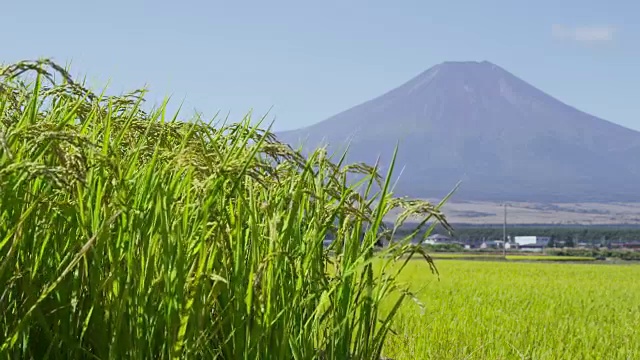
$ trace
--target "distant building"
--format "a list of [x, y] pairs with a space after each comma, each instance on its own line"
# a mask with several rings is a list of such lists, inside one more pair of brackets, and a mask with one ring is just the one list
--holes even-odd
[[634, 241], [636, 242], [629, 242], [624, 244], [624, 248], [638, 250], [640, 250], [640, 242]]
[[433, 234], [435, 235], [431, 235], [424, 240], [422, 244], [432, 244], [430, 245], [441, 243], [449, 243], [451, 240], [451, 238], [447, 236], [439, 234]]
[[504, 242], [500, 240], [492, 240], [494, 241], [489, 241], [483, 242], [480, 246], [481, 249], [494, 248], [503, 248], [504, 244]]
[[610, 244], [610, 248], [626, 249], [639, 250], [640, 250], [640, 242], [636, 241], [632, 241], [634, 242], [615, 242]]
[[519, 246], [519, 250], [525, 252], [543, 252], [545, 245], [535, 244], [524, 244], [526, 245], [521, 245]]
[[515, 236], [514, 239], [520, 248], [525, 245], [540, 245], [544, 247], [547, 246], [551, 239], [550, 237], [534, 236]]

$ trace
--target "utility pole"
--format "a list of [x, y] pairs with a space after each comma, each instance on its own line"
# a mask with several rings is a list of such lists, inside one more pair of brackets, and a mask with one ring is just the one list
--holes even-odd
[[506, 233], [507, 215], [507, 205], [508, 204], [504, 203], [504, 214], [503, 233], [503, 254], [506, 255], [506, 242], [507, 244]]

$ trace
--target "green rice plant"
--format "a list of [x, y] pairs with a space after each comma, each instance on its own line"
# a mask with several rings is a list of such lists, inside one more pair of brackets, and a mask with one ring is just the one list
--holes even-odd
[[[408, 240], [429, 222], [448, 226], [438, 204], [393, 197], [389, 182], [393, 167], [381, 178], [377, 165], [343, 164], [345, 156], [335, 161], [321, 148], [306, 157], [278, 141], [271, 132], [252, 125], [250, 116], [235, 124], [206, 122], [196, 118], [184, 123], [167, 115], [165, 105], [147, 112], [143, 110], [144, 90], [117, 97], [94, 93], [72, 79], [66, 70], [47, 60], [14, 64], [0, 68], [0, 354], [3, 358], [62, 359], [84, 358], [107, 359], [191, 358], [246, 359], [379, 359], [394, 317], [410, 292], [396, 280], [412, 254], [422, 255], [432, 272], [436, 271], [431, 259]], [[394, 241], [378, 252], [375, 245], [392, 236], [408, 217], [421, 217], [418, 228], [401, 241]], [[397, 207], [403, 210], [392, 228], [385, 227], [382, 218]], [[335, 234], [335, 240], [327, 250], [322, 243], [328, 233]], [[362, 175], [358, 183], [347, 182], [349, 173]]]

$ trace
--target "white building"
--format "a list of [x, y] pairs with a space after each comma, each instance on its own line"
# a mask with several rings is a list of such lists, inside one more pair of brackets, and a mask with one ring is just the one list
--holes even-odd
[[503, 248], [503, 246], [504, 242], [500, 240], [495, 240], [491, 241], [487, 241], [483, 242], [480, 246], [481, 249], [494, 248]]
[[448, 237], [444, 235], [439, 234], [435, 234], [426, 238], [423, 242], [423, 244], [427, 244], [432, 245], [440, 243], [446, 243], [452, 240]]
[[514, 238], [516, 243], [520, 246], [525, 245], [536, 245], [547, 246], [547, 244], [551, 241], [550, 237], [532, 236], [515, 236]]
[[507, 242], [506, 244], [505, 242], [504, 248], [507, 249], [517, 249], [517, 243], [515, 243]]

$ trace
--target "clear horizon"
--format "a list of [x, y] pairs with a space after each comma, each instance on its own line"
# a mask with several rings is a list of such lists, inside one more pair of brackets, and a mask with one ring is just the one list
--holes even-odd
[[6, 3], [0, 19], [4, 32], [11, 35], [5, 40], [1, 62], [6, 63], [48, 56], [60, 64], [71, 64], [74, 74], [87, 77], [92, 88], [101, 89], [107, 85], [110, 92], [117, 93], [148, 86], [151, 100], [158, 102], [171, 95], [171, 110], [176, 110], [184, 100], [182, 115], [189, 116], [196, 109], [209, 118], [218, 112], [238, 122], [250, 109], [258, 119], [271, 108], [267, 121], [275, 119], [274, 130], [282, 131], [311, 125], [393, 89], [434, 65], [447, 61], [490, 61], [561, 101], [591, 115], [640, 131], [640, 105], [635, 98], [636, 84], [640, 83], [640, 71], [635, 60], [640, 57], [640, 25], [633, 21], [640, 5], [630, 2], [611, 4], [593, 1], [540, 2], [526, 7], [503, 1], [468, 2], [463, 8], [458, 4], [407, 1], [393, 4], [357, 1], [346, 3], [334, 1], [305, 5], [288, 1], [246, 4], [196, 1], [180, 4], [166, 1], [148, 2], [127, 2], [117, 0], [98, 6], [75, 0], [52, 3], [37, 1], [26, 4]]

